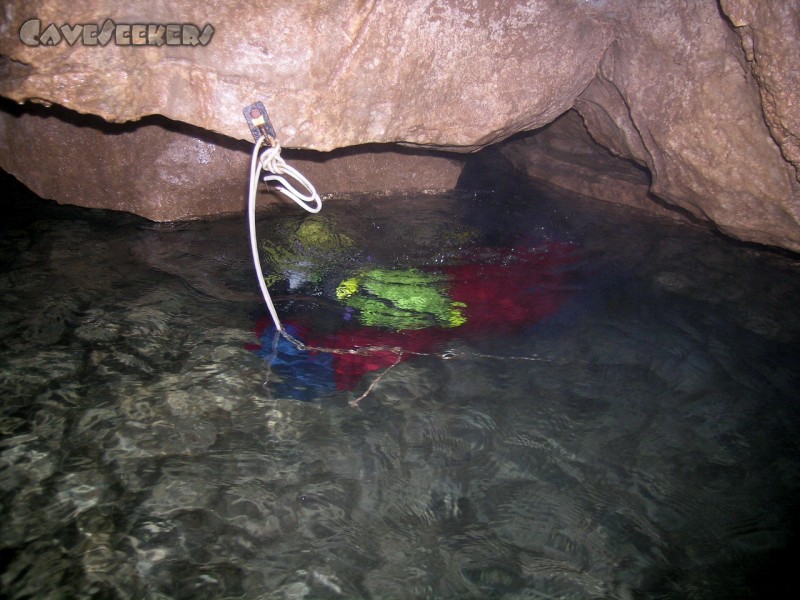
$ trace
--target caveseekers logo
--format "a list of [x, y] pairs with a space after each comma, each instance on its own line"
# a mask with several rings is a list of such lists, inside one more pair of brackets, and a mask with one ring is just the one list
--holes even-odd
[[87, 46], [104, 46], [113, 40], [116, 45], [125, 46], [187, 46], [208, 45], [214, 33], [214, 28], [208, 24], [201, 29], [191, 24], [116, 24], [110, 18], [100, 25], [94, 23], [73, 25], [65, 24], [58, 26], [51, 23], [43, 29], [40, 19], [33, 18], [25, 22], [20, 29], [19, 35], [22, 42], [29, 46], [55, 46], [64, 41], [71, 46], [77, 43]]

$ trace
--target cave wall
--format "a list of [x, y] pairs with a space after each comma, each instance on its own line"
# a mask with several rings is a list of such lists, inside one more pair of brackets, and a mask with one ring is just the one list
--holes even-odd
[[631, 16], [624, 32], [608, 50], [598, 66], [597, 75], [576, 100], [575, 107], [582, 114], [593, 138], [616, 153], [647, 167], [651, 174], [651, 193], [717, 225], [724, 232], [739, 238], [798, 248], [797, 234], [800, 215], [800, 203], [795, 168], [782, 157], [780, 148], [766, 124], [759, 95], [759, 85], [742, 54], [740, 38], [713, 2], [644, 2]]
[[[399, 141], [461, 150], [476, 149], [520, 130], [543, 126], [572, 106], [574, 99], [594, 76], [596, 66], [613, 40], [631, 0], [576, 1], [410, 0], [395, 3], [378, 0], [270, 0], [252, 3], [132, 0], [128, 2], [45, 0], [9, 0], [1, 17], [0, 54], [3, 58], [0, 94], [16, 101], [37, 98], [114, 121], [130, 121], [155, 113], [238, 139], [251, 139], [240, 108], [263, 99], [283, 146], [326, 151], [346, 146]], [[103, 24], [109, 17], [116, 23], [184, 23], [213, 25], [214, 34], [206, 46], [123, 46], [110, 42], [104, 47], [62, 43], [52, 46], [27, 46], [16, 33], [33, 15], [46, 24]]]
[[[172, 221], [239, 213], [245, 211], [252, 143], [236, 140], [183, 123], [150, 117], [128, 124], [110, 124], [99, 118], [80, 114], [58, 107], [17, 107], [0, 101], [0, 165], [41, 197], [85, 207], [128, 211], [156, 221]], [[389, 144], [371, 144], [328, 152], [285, 150], [281, 155], [309, 179], [323, 196], [400, 190], [409, 192], [449, 190], [455, 187], [464, 163], [464, 155], [421, 150], [417, 151]], [[257, 207], [286, 200], [262, 187], [257, 200]]]
[[[800, 110], [799, 1], [737, 0], [412, 0], [402, 3], [361, 0], [237, 3], [78, 2], [10, 0], [0, 19], [0, 95], [12, 100], [51, 103], [120, 124], [159, 114], [168, 119], [121, 130], [36, 111], [0, 110], [0, 165], [42, 195], [62, 201], [121, 208], [161, 221], [241, 209], [249, 134], [240, 109], [258, 98], [266, 103], [283, 147], [340, 154], [295, 155], [323, 192], [448, 188], [454, 185], [464, 159], [438, 151], [470, 152], [503, 140], [502, 153], [523, 172], [599, 198], [647, 207], [675, 206], [741, 239], [800, 250]], [[28, 46], [19, 39], [20, 28], [33, 17], [47, 24], [182, 23], [213, 26], [213, 36], [203, 45], [87, 45], [81, 42]], [[392, 147], [397, 143], [421, 149], [417, 152]], [[511, 137], [522, 131], [534, 132], [530, 138]]]

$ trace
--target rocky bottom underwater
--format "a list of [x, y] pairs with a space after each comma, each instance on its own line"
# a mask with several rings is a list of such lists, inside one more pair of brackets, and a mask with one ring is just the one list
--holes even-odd
[[283, 324], [305, 347], [276, 335], [255, 282], [244, 218], [160, 226], [128, 215], [57, 206], [16, 192], [7, 198], [0, 247], [0, 596], [7, 598], [366, 599], [724, 599], [784, 597], [793, 589], [800, 514], [800, 313], [800, 262], [794, 257], [735, 243], [705, 229], [532, 187], [515, 195], [503, 192], [401, 195], [330, 200], [316, 217], [289, 206], [273, 207], [257, 221], [265, 274]]

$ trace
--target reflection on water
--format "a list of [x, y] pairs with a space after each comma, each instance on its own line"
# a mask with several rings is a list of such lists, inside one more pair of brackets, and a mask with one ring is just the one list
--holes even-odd
[[[248, 256], [245, 224], [240, 219], [160, 228], [131, 217], [38, 204], [12, 205], [0, 239], [0, 436], [2, 593], [7, 597], [186, 598], [726, 598], [783, 597], [790, 588], [800, 481], [798, 386], [798, 263], [785, 257], [738, 246], [698, 230], [568, 198], [530, 194], [524, 198], [461, 194], [355, 200], [325, 205], [323, 222], [289, 208], [274, 211], [258, 223], [280, 314], [306, 343], [340, 349], [369, 345], [401, 346], [408, 353], [369, 356], [300, 351], [269, 336]], [[380, 378], [356, 410], [347, 406]]]

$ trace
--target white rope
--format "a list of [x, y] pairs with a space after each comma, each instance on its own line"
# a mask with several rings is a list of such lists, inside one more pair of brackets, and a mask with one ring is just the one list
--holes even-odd
[[[248, 217], [252, 256], [260, 288], [271, 317], [276, 328], [284, 336], [288, 335], [283, 328], [265, 282], [261, 266], [255, 224], [255, 208], [259, 174], [263, 170], [271, 173], [264, 177], [264, 182], [275, 182], [282, 184], [274, 189], [292, 200], [305, 210], [311, 213], [318, 213], [322, 206], [321, 199], [312, 184], [300, 173], [295, 169], [287, 164], [280, 155], [281, 148], [277, 141], [259, 156], [259, 152], [267, 140], [262, 135], [255, 143], [251, 159], [248, 202]], [[300, 192], [282, 175], [287, 175], [307, 190], [307, 195]]]
[[[318, 213], [322, 207], [321, 200], [314, 187], [300, 172], [288, 165], [280, 155], [281, 151], [280, 145], [275, 141], [275, 145], [264, 151], [258, 159], [260, 169], [270, 173], [262, 179], [266, 182], [276, 182], [282, 185], [275, 187], [277, 191], [292, 200], [302, 208], [311, 213]], [[308, 193], [302, 195], [283, 175], [287, 175], [306, 189]]]

